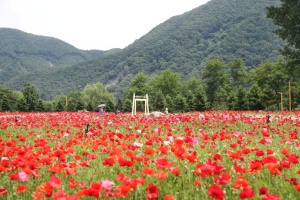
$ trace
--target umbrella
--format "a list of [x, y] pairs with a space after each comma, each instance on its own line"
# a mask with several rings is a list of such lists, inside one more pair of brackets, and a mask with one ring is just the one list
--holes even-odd
[[105, 107], [107, 105], [103, 104], [99, 104], [101, 105], [98, 105], [98, 107]]

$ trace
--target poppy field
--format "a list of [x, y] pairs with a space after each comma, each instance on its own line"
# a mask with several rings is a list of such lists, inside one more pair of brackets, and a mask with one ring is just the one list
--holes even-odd
[[[88, 199], [162, 199], [166, 200], [213, 199], [221, 200], [250, 199], [273, 200], [300, 199], [299, 131], [300, 127], [300, 112], [275, 112], [209, 111], [163, 115], [159, 117], [147, 116], [140, 114], [133, 116], [129, 113], [120, 114], [106, 113], [102, 116], [94, 112], [13, 113], [0, 113], [0, 199], [50, 199], [65, 200]], [[272, 116], [267, 124], [267, 115]]]

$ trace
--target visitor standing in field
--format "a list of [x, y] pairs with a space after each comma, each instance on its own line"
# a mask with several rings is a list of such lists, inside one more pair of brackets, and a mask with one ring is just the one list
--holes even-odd
[[99, 110], [99, 114], [102, 115], [103, 115], [104, 109], [103, 111], [103, 107], [100, 107]]
[[168, 114], [168, 108], [166, 108], [164, 112], [164, 114]]

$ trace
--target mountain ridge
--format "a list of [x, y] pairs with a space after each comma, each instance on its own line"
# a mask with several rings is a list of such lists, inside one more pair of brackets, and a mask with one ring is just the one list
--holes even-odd
[[66, 66], [96, 58], [106, 52], [102, 51], [96, 50], [83, 51], [61, 40], [52, 37], [36, 35], [29, 33], [27, 33], [17, 29], [7, 28], [0, 28], [0, 68], [1, 66], [0, 84], [8, 81], [12, 78], [22, 74], [30, 73], [45, 68], [54, 68], [60, 66]]
[[19, 82], [27, 80], [38, 86], [39, 91], [45, 99], [50, 99], [57, 95], [62, 95], [71, 91], [80, 90], [87, 84], [98, 82], [108, 85], [107, 89], [116, 94], [122, 94], [124, 88], [137, 73], [144, 72], [149, 76], [153, 76], [165, 69], [169, 69], [181, 74], [183, 80], [193, 76], [200, 78], [207, 61], [218, 58], [226, 62], [230, 62], [235, 58], [242, 58], [248, 70], [264, 61], [276, 61], [280, 56], [278, 49], [285, 44], [272, 32], [277, 27], [265, 15], [266, 7], [277, 4], [280, 0], [254, 0], [250, 2], [246, 0], [211, 0], [209, 2], [181, 15], [175, 16], [157, 26], [139, 39], [125, 48], [99, 57], [85, 62], [76, 63], [75, 65], [65, 67], [52, 71], [46, 70], [42, 73], [38, 71], [28, 75], [17, 77], [6, 83], [9, 87], [20, 89]]

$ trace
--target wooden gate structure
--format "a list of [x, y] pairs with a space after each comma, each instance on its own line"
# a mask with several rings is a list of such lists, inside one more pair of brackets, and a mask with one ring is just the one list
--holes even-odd
[[149, 109], [148, 98], [148, 94], [147, 94], [144, 96], [136, 96], [134, 92], [133, 96], [132, 109], [132, 115], [136, 115], [136, 105], [137, 101], [141, 101], [145, 102], [145, 115], [149, 115]]

